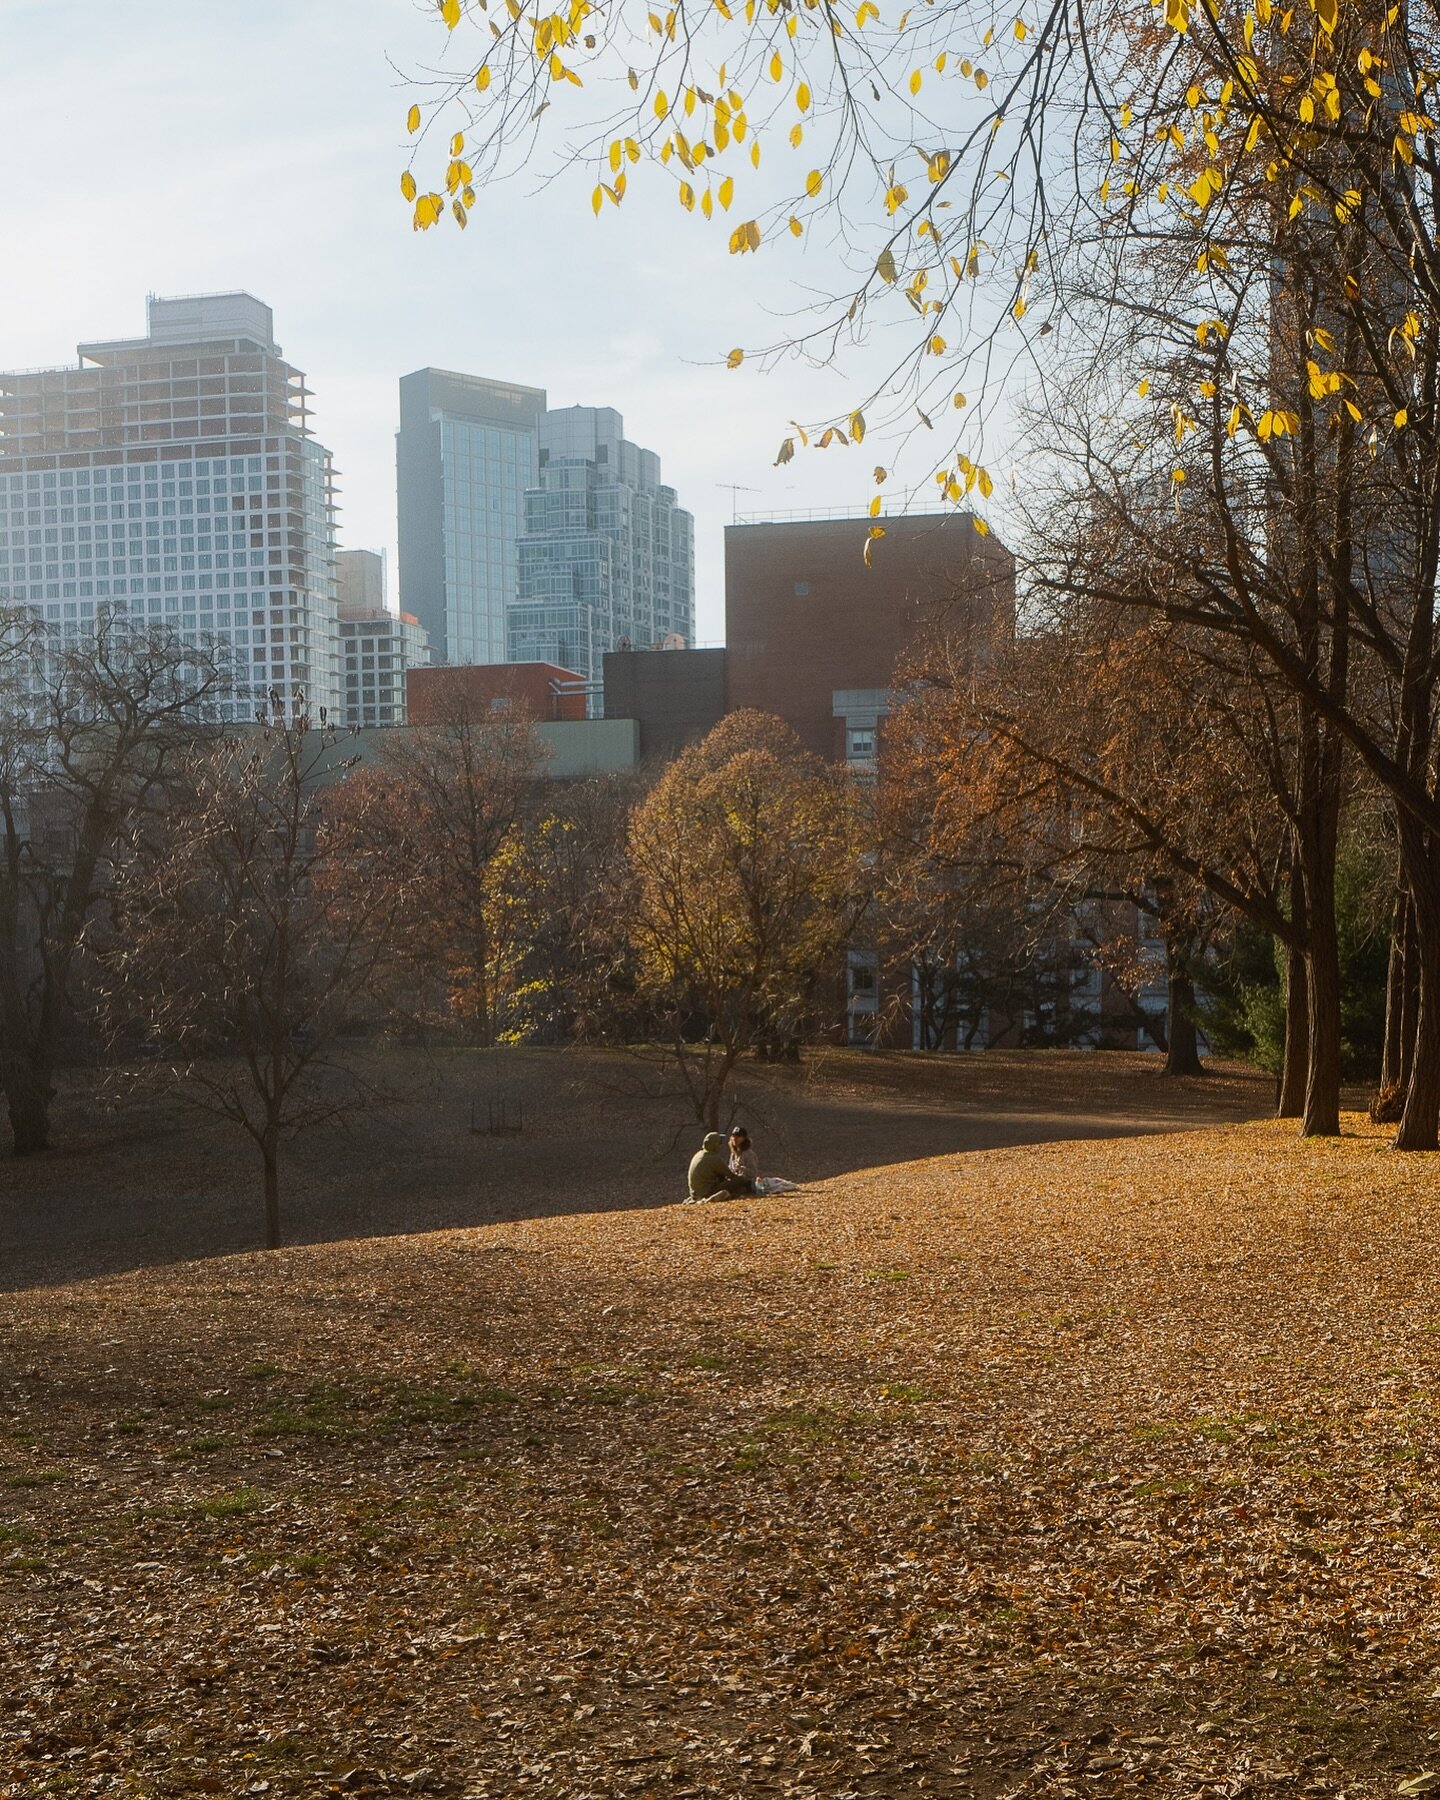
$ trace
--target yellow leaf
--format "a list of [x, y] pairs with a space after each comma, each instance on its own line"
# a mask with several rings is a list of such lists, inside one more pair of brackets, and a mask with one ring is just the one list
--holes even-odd
[[727, 176], [719, 183], [718, 194], [719, 202], [722, 208], [728, 210], [732, 202], [734, 185], [733, 178]]
[[592, 208], [597, 217], [600, 212], [603, 204], [603, 186], [597, 185], [594, 190], [592, 196]]
[[783, 62], [779, 52], [774, 51], [769, 66], [770, 79], [778, 83], [783, 77]]
[[1189, 0], [1166, 0], [1165, 9], [1166, 22], [1178, 33], [1186, 33], [1188, 26]]
[[407, 170], [402, 174], [400, 183], [402, 194], [407, 201], [413, 202], [416, 196], [416, 184], [412, 173]]
[[1408, 409], [1402, 408], [1395, 413], [1394, 418], [1394, 424], [1396, 429], [1404, 429], [1408, 422]]
[[1018, 320], [1023, 317], [1027, 309], [1027, 303], [1023, 297], [1017, 300], [1012, 310], [1013, 316]]
[[820, 170], [812, 170], [806, 178], [806, 191], [808, 196], [813, 198], [819, 195], [822, 189], [823, 181]]
[[488, 66], [482, 66], [476, 73], [474, 85], [478, 91], [483, 93], [488, 89], [491, 79], [491, 74]]
[[792, 215], [788, 221], [790, 233], [797, 238], [803, 235], [803, 226], [799, 220]]
[[909, 88], [912, 95], [918, 94], [921, 88], [922, 82], [922, 75], [919, 69], [912, 70], [909, 80]]
[[452, 30], [458, 25], [461, 15], [460, 0], [441, 0], [440, 9], [442, 17], [448, 29]]
[[713, 196], [708, 187], [701, 197], [700, 208], [705, 219], [710, 220], [713, 215]]
[[421, 113], [418, 105], [412, 103], [407, 116], [407, 131], [412, 134], [419, 130], [421, 123]]
[[459, 198], [452, 201], [452, 212], [458, 225], [463, 229], [468, 228], [468, 214], [464, 205]]
[[857, 444], [863, 441], [866, 427], [863, 413], [857, 410], [850, 416], [849, 427], [852, 438]]
[[873, 472], [873, 478], [877, 485], [883, 485], [888, 478], [888, 471], [882, 466], [877, 466]]
[[882, 497], [877, 494], [871, 501], [869, 509], [869, 516], [873, 518], [879, 516], [882, 506]]
[[803, 112], [809, 109], [811, 102], [811, 91], [807, 83], [801, 82], [797, 88], [795, 97], [798, 110]]
[[888, 284], [894, 284], [898, 278], [898, 273], [894, 257], [888, 245], [880, 254], [877, 260], [876, 268], [882, 279]]
[[1140, 397], [1145, 397], [1150, 390], [1150, 382], [1147, 378], [1140, 381], [1137, 388], [1137, 392]]
[[797, 122], [792, 128], [789, 135], [789, 140], [792, 147], [798, 148], [803, 141], [804, 131], [803, 125]]
[[1016, 20], [1014, 28], [1014, 35], [1017, 41], [1024, 41], [1027, 35], [1027, 28], [1023, 20]]
[[662, 89], [656, 93], [653, 108], [657, 120], [663, 121], [668, 114], [669, 104], [665, 94]]
[[463, 134], [458, 132], [452, 137], [451, 150], [451, 156], [458, 159], [464, 150], [465, 142]]
[[993, 494], [993, 482], [988, 472], [982, 468], [977, 471], [977, 480], [982, 496], [988, 498]]
[[978, 517], [974, 517], [972, 522], [975, 530], [979, 535], [984, 536], [989, 535], [989, 526], [984, 520]]
[[744, 359], [744, 352], [742, 348], [736, 347], [729, 352], [727, 359], [727, 367], [733, 369], [741, 365]]
[[1338, 20], [1338, 0], [1316, 0], [1317, 19], [1323, 32], [1332, 37]]
[[963, 409], [967, 403], [966, 397], [962, 392], [957, 392], [953, 398], [953, 404], [956, 410]]
[[931, 354], [937, 355], [943, 355], [947, 347], [946, 340], [938, 334], [930, 339], [928, 347]]

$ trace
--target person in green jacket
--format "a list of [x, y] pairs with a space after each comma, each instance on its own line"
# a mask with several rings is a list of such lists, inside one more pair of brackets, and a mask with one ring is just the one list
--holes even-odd
[[689, 1166], [687, 1204], [754, 1193], [753, 1184], [730, 1172], [726, 1139], [719, 1132], [711, 1132], [705, 1136], [701, 1150], [696, 1153]]

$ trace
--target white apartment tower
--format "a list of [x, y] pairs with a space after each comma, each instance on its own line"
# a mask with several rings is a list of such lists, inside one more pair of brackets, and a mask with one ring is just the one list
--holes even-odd
[[80, 636], [104, 609], [231, 645], [238, 680], [226, 713], [245, 720], [272, 694], [290, 711], [303, 699], [314, 717], [321, 705], [340, 718], [343, 696], [336, 590], [335, 513], [331, 456], [310, 434], [305, 376], [281, 357], [269, 308], [245, 292], [148, 301], [148, 332], [140, 339], [81, 344], [76, 366], [0, 375], [0, 601], [29, 606], [63, 636]]
[[346, 693], [338, 722], [364, 728], [398, 726], [406, 723], [407, 670], [430, 664], [431, 652], [427, 634], [414, 614], [390, 612], [386, 602], [386, 562], [383, 552], [358, 549], [338, 552], [339, 616]]

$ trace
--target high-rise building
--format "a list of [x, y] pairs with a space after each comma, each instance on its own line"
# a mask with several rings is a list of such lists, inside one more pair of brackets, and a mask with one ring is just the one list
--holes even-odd
[[81, 636], [99, 608], [232, 646], [238, 678], [225, 714], [248, 719], [262, 694], [336, 708], [341, 694], [336, 590], [333, 475], [330, 454], [311, 436], [304, 374], [281, 358], [270, 308], [246, 293], [149, 300], [146, 337], [80, 345], [76, 366], [0, 375], [0, 598], [33, 607], [62, 638]]
[[407, 679], [409, 670], [428, 666], [431, 657], [427, 635], [414, 614], [390, 612], [386, 603], [386, 562], [383, 552], [359, 549], [338, 552], [339, 623], [344, 669], [344, 700], [338, 716], [342, 724], [364, 727], [385, 727], [406, 724]]
[[624, 438], [622, 417], [615, 409], [577, 406], [545, 412], [539, 426], [539, 480], [525, 498], [525, 531], [519, 542], [518, 589], [509, 617], [508, 658], [513, 661], [550, 661], [580, 670], [599, 683], [606, 651], [633, 646], [688, 645], [692, 634], [694, 597], [693, 519], [677, 503], [675, 491], [661, 483], [659, 457]]
[[485, 664], [507, 660], [506, 612], [516, 593], [517, 544], [524, 522], [525, 496], [538, 477], [539, 431], [546, 395], [540, 390], [427, 368], [400, 379], [400, 427], [397, 446], [398, 530], [400, 603], [425, 626], [436, 663]]

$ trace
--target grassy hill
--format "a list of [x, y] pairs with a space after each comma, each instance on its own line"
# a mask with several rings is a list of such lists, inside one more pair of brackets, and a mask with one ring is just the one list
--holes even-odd
[[1354, 1117], [1343, 1142], [1307, 1146], [1273, 1123], [1220, 1124], [1170, 1135], [993, 1147], [826, 1179], [781, 1200], [565, 1214], [185, 1263], [11, 1295], [0, 1323], [0, 1781], [11, 1795], [433, 1793], [455, 1796], [1378, 1795], [1440, 1763], [1434, 1577], [1440, 1534], [1434, 1363], [1439, 1326], [1432, 1163], [1396, 1158]]

